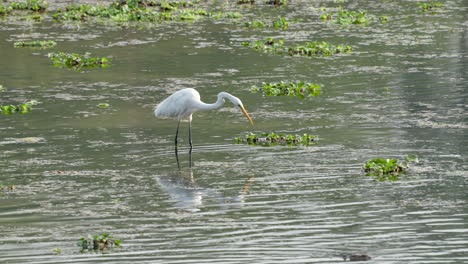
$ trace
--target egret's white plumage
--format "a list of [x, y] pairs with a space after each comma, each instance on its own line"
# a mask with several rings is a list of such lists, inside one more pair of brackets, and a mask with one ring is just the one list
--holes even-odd
[[189, 135], [190, 145], [192, 148], [191, 131], [191, 126], [192, 114], [197, 111], [204, 110], [211, 110], [220, 108], [224, 103], [224, 99], [228, 99], [235, 105], [239, 107], [252, 125], [254, 123], [246, 111], [240, 99], [226, 92], [220, 92], [217, 96], [217, 101], [212, 104], [207, 104], [201, 101], [199, 93], [195, 89], [187, 88], [176, 92], [168, 97], [157, 106], [154, 112], [156, 117], [163, 117], [172, 118], [178, 120], [175, 142], [177, 144], [178, 131], [181, 120], [189, 120]]

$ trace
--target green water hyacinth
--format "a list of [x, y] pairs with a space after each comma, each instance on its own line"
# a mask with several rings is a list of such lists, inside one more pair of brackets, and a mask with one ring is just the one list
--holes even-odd
[[48, 41], [29, 41], [23, 42], [25, 41], [16, 42], [14, 43], [14, 47], [27, 47], [46, 48], [50, 48], [56, 46], [57, 43], [55, 41], [51, 40], [46, 40]]
[[69, 53], [59, 52], [57, 53], [49, 53], [48, 56], [53, 62], [55, 67], [66, 67], [79, 70], [79, 69], [86, 68], [102, 67], [106, 67], [110, 65], [110, 59], [106, 58], [91, 57], [89, 52], [83, 55], [75, 53]]
[[335, 23], [344, 25], [351, 24], [357, 24], [368, 25], [370, 21], [374, 20], [373, 16], [368, 15], [367, 11], [350, 11], [342, 10], [336, 13], [328, 13], [321, 15], [321, 19]]
[[416, 155], [408, 155], [403, 162], [397, 159], [373, 159], [367, 160], [363, 167], [364, 172], [366, 172], [366, 176], [374, 176], [376, 180], [383, 181], [392, 181], [399, 180], [399, 176], [407, 171], [409, 167], [409, 163], [414, 163], [419, 161]]
[[335, 46], [327, 42], [324, 41], [320, 42], [307, 42], [302, 45], [297, 45], [293, 47], [289, 47], [286, 52], [290, 55], [296, 55], [317, 56], [329, 56], [340, 53], [347, 53], [353, 50], [351, 46], [341, 45]]
[[286, 18], [282, 17], [277, 17], [273, 22], [273, 27], [276, 29], [281, 29], [285, 30], [289, 28], [289, 22]]
[[2, 4], [0, 4], [0, 16], [9, 14], [12, 10], [11, 7], [7, 7]]
[[90, 251], [93, 250], [97, 251], [101, 251], [109, 249], [113, 247], [120, 247], [121, 245], [121, 241], [119, 240], [114, 239], [110, 234], [104, 233], [102, 234], [90, 235], [89, 234], [87, 238], [81, 238], [77, 243], [77, 245], [81, 248], [80, 252], [85, 252], [86, 250]]
[[11, 2], [10, 4], [10, 8], [14, 10], [28, 10], [37, 12], [41, 12], [46, 10], [48, 6], [48, 4], [46, 1], [42, 0], [27, 0], [24, 2]]
[[280, 54], [284, 52], [285, 49], [284, 40], [280, 40], [271, 38], [267, 38], [264, 40], [260, 40], [252, 43], [246, 42], [241, 43], [243, 46], [250, 47], [258, 51], [269, 53], [276, 53]]
[[418, 5], [421, 9], [422, 12], [425, 12], [430, 11], [437, 8], [441, 8], [443, 5], [440, 3], [436, 2], [433, 2], [429, 3], [418, 3]]
[[8, 105], [4, 106], [0, 105], [0, 114], [2, 114], [11, 115], [16, 113], [23, 114], [31, 112], [32, 108], [32, 106], [38, 103], [37, 101], [30, 101], [25, 103], [17, 105]]
[[313, 57], [314, 56], [329, 56], [340, 53], [347, 53], [353, 50], [351, 46], [344, 45], [340, 45], [336, 46], [324, 41], [320, 42], [307, 42], [303, 44], [299, 44], [295, 46], [286, 46], [283, 40], [279, 40], [271, 38], [267, 38], [267, 39], [254, 42], [251, 43], [247, 42], [240, 43], [243, 45], [265, 53], [287, 54], [292, 56], [296, 55]]
[[261, 92], [265, 95], [270, 96], [289, 96], [293, 97], [293, 96], [304, 99], [309, 96], [316, 96], [320, 94], [321, 86], [316, 84], [303, 82], [282, 82], [278, 83], [263, 83], [263, 87], [255, 87], [257, 86], [252, 87], [252, 92]]
[[275, 134], [277, 133], [263, 133], [258, 135], [251, 133], [250, 134], [244, 135], [235, 139], [238, 144], [260, 145], [264, 146], [283, 145], [310, 145], [315, 144], [318, 140], [318, 136], [312, 136], [308, 134], [298, 135], [287, 134], [281, 133]]
[[53, 14], [52, 16], [56, 21], [70, 20], [87, 21], [93, 18], [98, 19], [107, 19], [116, 22], [153, 22], [182, 21], [189, 22], [198, 20], [202, 18], [211, 18], [215, 19], [228, 18], [238, 18], [243, 16], [239, 13], [207, 12], [207, 10], [199, 8], [188, 8], [194, 6], [194, 2], [188, 1], [163, 1], [159, 2], [135, 0], [129, 0], [117, 3], [112, 3], [107, 6], [96, 6], [84, 4], [82, 5], [69, 5]]

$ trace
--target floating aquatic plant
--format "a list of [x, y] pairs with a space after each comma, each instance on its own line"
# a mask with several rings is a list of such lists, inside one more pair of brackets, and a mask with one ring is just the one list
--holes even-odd
[[266, 26], [265, 23], [265, 22], [257, 20], [253, 21], [247, 22], [244, 24], [246, 27], [257, 28], [264, 28]]
[[409, 162], [417, 162], [418, 160], [416, 155], [408, 155], [405, 159], [405, 161], [401, 161], [397, 159], [371, 159], [367, 161], [363, 166], [364, 172], [367, 172], [366, 176], [374, 176], [377, 180], [382, 181], [388, 181], [386, 180], [392, 181], [399, 180], [399, 176], [406, 171], [409, 167]]
[[238, 0], [237, 3], [238, 4], [254, 4], [255, 2], [255, 0]]
[[251, 133], [250, 134], [244, 135], [240, 137], [235, 138], [237, 143], [243, 143], [251, 145], [262, 145], [266, 146], [279, 145], [308, 145], [315, 144], [318, 140], [318, 136], [312, 136], [308, 134], [298, 135], [287, 134], [281, 133], [275, 134], [277, 133], [263, 133], [258, 135]]
[[336, 46], [324, 41], [320, 42], [307, 42], [302, 45], [298, 45], [291, 47], [289, 47], [287, 51], [289, 55], [296, 55], [317, 56], [328, 56], [340, 53], [347, 53], [352, 51], [352, 47], [345, 45], [338, 45]]
[[16, 42], [14, 43], [14, 47], [32, 47], [45, 48], [49, 48], [53, 47], [57, 44], [55, 41], [51, 40], [46, 40], [48, 41], [29, 41], [23, 42], [25, 41]]
[[22, 114], [29, 113], [31, 110], [33, 105], [37, 104], [39, 102], [35, 101], [30, 101], [25, 103], [16, 105], [8, 105], [4, 106], [0, 105], [0, 114], [12, 115], [13, 114], [18, 113]]
[[263, 83], [263, 87], [258, 87], [254, 86], [251, 91], [257, 92], [257, 91], [261, 92], [265, 95], [270, 96], [295, 96], [300, 98], [304, 98], [308, 96], [316, 96], [320, 94], [320, 89], [321, 89], [320, 85], [315, 84], [311, 83], [301, 82], [282, 82], [278, 83]]
[[43, 20], [45, 18], [39, 14], [31, 14], [33, 15], [29, 15], [18, 18], [21, 20], [33, 21], [38, 22]]
[[99, 250], [101, 251], [109, 249], [115, 247], [120, 247], [121, 241], [119, 240], [114, 239], [110, 234], [104, 233], [102, 234], [92, 235], [88, 235], [88, 237], [86, 238], [81, 238], [77, 243], [77, 245], [81, 248], [81, 252], [83, 252], [87, 250]]
[[277, 19], [273, 21], [273, 27], [276, 29], [284, 29], [284, 30], [289, 28], [289, 22], [286, 18], [282, 17], [278, 17]]
[[[194, 6], [194, 2], [190, 1], [171, 1], [151, 2], [139, 0], [130, 0], [117, 3], [112, 3], [107, 6], [77, 5], [69, 5], [53, 14], [52, 17], [56, 20], [60, 21], [65, 20], [73, 20], [86, 21], [92, 18], [108, 19], [117, 22], [127, 22], [131, 21], [142, 22], [186, 21], [194, 21], [203, 18], [212, 18], [216, 19], [225, 18], [237, 18], [243, 16], [239, 13], [210, 12], [206, 10], [198, 8], [188, 8]], [[159, 9], [151, 8], [153, 7], [159, 7]]]
[[69, 53], [60, 52], [56, 53], [49, 53], [48, 56], [54, 63], [54, 66], [61, 67], [66, 67], [76, 69], [78, 70], [83, 68], [106, 67], [110, 65], [110, 59], [106, 58], [92, 57], [90, 53], [86, 53], [83, 55], [75, 53]]
[[328, 13], [321, 15], [321, 19], [335, 23], [344, 25], [351, 24], [359, 24], [368, 25], [369, 22], [374, 19], [374, 17], [367, 14], [367, 11], [359, 11], [355, 12], [355, 11], [340, 10], [339, 12], [335, 13]]
[[97, 105], [99, 106], [97, 107], [103, 108], [107, 108], [111, 105], [107, 103], [101, 103]]
[[48, 5], [48, 3], [44, 0], [27, 0], [24, 2], [11, 2], [9, 7], [14, 10], [29, 10], [39, 12], [45, 11], [47, 9]]
[[5, 15], [9, 14], [12, 10], [11, 7], [8, 6], [8, 7], [2, 4], [0, 4], [0, 15]]
[[245, 42], [241, 43], [242, 45], [253, 48], [253, 49], [264, 52], [269, 52], [280, 53], [284, 52], [285, 49], [284, 40], [280, 40], [271, 38], [266, 38], [265, 40], [261, 40], [254, 42], [248, 43], [250, 42]]
[[286, 53], [292, 56], [294, 55], [309, 56], [328, 56], [340, 53], [347, 53], [352, 51], [352, 47], [345, 45], [340, 45], [336, 46], [324, 41], [320, 42], [308, 42], [294, 46], [289, 47], [285, 45], [283, 40], [279, 40], [270, 38], [265, 39], [267, 40], [252, 42], [253, 43], [246, 42], [240, 43], [245, 46], [250, 47], [256, 50], [264, 52], [282, 54]]
[[268, 0], [264, 3], [277, 6], [285, 5], [289, 2], [286, 0]]
[[443, 6], [441, 3], [436, 2], [433, 2], [429, 3], [418, 3], [419, 8], [420, 7], [422, 12], [424, 12], [431, 11], [435, 9], [440, 8]]

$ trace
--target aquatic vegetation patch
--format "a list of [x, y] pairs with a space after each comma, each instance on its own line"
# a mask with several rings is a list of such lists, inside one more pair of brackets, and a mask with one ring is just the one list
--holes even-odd
[[289, 47], [287, 51], [289, 55], [296, 55], [317, 56], [329, 56], [340, 53], [347, 53], [352, 51], [352, 47], [347, 45], [338, 45], [336, 46], [324, 41], [320, 42], [307, 42], [303, 45], [298, 45], [291, 47]]
[[410, 162], [418, 162], [418, 159], [416, 155], [408, 155], [403, 162], [397, 159], [373, 159], [367, 160], [363, 167], [364, 172], [366, 172], [366, 176], [374, 176], [376, 180], [383, 181], [394, 181], [399, 180], [399, 176], [407, 171]]
[[46, 10], [48, 6], [48, 3], [44, 0], [27, 0], [24, 2], [11, 2], [9, 6], [12, 10], [28, 10], [38, 12], [42, 12]]
[[0, 105], [0, 114], [2, 114], [11, 115], [16, 113], [23, 114], [31, 112], [32, 108], [32, 106], [37, 104], [39, 102], [35, 101], [30, 101], [25, 103], [16, 105], [8, 105], [4, 106]]
[[55, 67], [66, 67], [78, 70], [84, 68], [105, 67], [109, 66], [111, 60], [108, 58], [91, 57], [91, 53], [86, 53], [83, 55], [75, 53], [69, 53], [60, 52], [56, 53], [49, 53], [48, 56], [53, 62]]
[[[69, 5], [53, 14], [52, 16], [55, 20], [60, 21], [68, 20], [87, 21], [92, 18], [107, 19], [117, 22], [128, 22], [132, 21], [139, 22], [157, 22], [161, 23], [167, 21], [194, 21], [203, 18], [211, 18], [215, 19], [228, 18], [237, 18], [242, 17], [242, 14], [236, 12], [232, 13], [216, 12], [210, 12], [204, 9], [198, 8], [189, 8], [194, 6], [194, 2], [188, 1], [170, 1], [152, 2], [137, 0], [130, 0], [117, 3], [112, 3], [107, 6], [95, 6], [86, 4], [80, 5]], [[152, 7], [160, 7], [156, 9]]]
[[255, 4], [255, 0], [238, 0], [237, 3], [238, 4]]
[[335, 13], [326, 13], [321, 15], [321, 19], [326, 21], [330, 21], [334, 23], [345, 25], [352, 24], [357, 24], [368, 25], [370, 21], [374, 20], [373, 16], [368, 15], [367, 11], [354, 11], [340, 10], [339, 12]]
[[282, 17], [277, 17], [273, 22], [273, 27], [276, 29], [282, 29], [284, 30], [289, 28], [289, 22], [286, 18]]
[[282, 54], [281, 53], [285, 50], [284, 40], [269, 38], [264, 39], [266, 40], [261, 40], [254, 42], [245, 42], [241, 43], [243, 46], [250, 47], [258, 51], [272, 53], [270, 52]]
[[295, 96], [303, 99], [304, 98], [310, 96], [318, 96], [321, 92], [321, 86], [316, 84], [303, 82], [280, 82], [278, 83], [263, 83], [263, 87], [255, 87], [257, 86], [252, 87], [252, 92], [261, 92], [265, 95], [270, 96], [291, 96], [291, 97]]
[[266, 26], [265, 22], [257, 20], [253, 20], [255, 21], [245, 22], [244, 26], [245, 25], [246, 27], [255, 28], [264, 28]]
[[271, 38], [267, 38], [267, 39], [249, 43], [250, 42], [246, 42], [240, 43], [245, 46], [250, 47], [258, 51], [269, 53], [283, 54], [287, 54], [292, 56], [296, 55], [307, 56], [329, 56], [340, 53], [347, 53], [353, 50], [351, 46], [345, 45], [340, 45], [336, 46], [324, 41], [320, 42], [307, 42], [303, 44], [299, 44], [295, 46], [286, 46], [283, 40], [279, 40]]
[[268, 133], [256, 134], [251, 133], [235, 138], [235, 139], [238, 144], [261, 145], [265, 146], [282, 145], [309, 145], [316, 144], [318, 140], [318, 137], [307, 134], [300, 135], [296, 135], [280, 133], [276, 134], [277, 133]]
[[24, 41], [16, 42], [14, 43], [14, 47], [29, 47], [46, 48], [50, 48], [56, 46], [57, 43], [55, 41], [51, 40], [48, 40], [44, 41]]
[[442, 7], [443, 5], [440, 3], [436, 2], [432, 2], [430, 3], [418, 3], [418, 5], [420, 8], [422, 12], [434, 11], [435, 10]]
[[110, 249], [114, 247], [121, 247], [121, 241], [113, 238], [110, 234], [105, 233], [101, 233], [103, 234], [90, 235], [89, 234], [87, 238], [81, 238], [77, 243], [77, 244], [81, 249], [80, 251], [82, 252], [94, 250], [97, 251], [102, 251]]
[[105, 103], [99, 103], [97, 106], [100, 108], [108, 108], [110, 105], [111, 104]]
[[269, 0], [264, 3], [271, 5], [278, 6], [286, 5], [289, 2], [286, 0]]
[[8, 7], [2, 4], [0, 4], [0, 15], [5, 15], [9, 14], [12, 10], [11, 7]]

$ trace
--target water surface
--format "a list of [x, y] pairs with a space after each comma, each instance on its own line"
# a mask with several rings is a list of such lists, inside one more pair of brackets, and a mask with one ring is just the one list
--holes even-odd
[[[367, 254], [373, 258], [367, 263], [465, 263], [468, 244], [466, 107], [468, 80], [466, 4], [463, 0], [444, 1], [444, 8], [435, 13], [419, 13], [415, 1], [363, 1], [341, 4], [347, 9], [366, 9], [372, 15], [390, 17], [387, 24], [373, 22], [367, 27], [355, 25], [344, 27], [320, 21], [320, 7], [336, 8], [338, 4], [330, 2], [293, 1], [288, 7], [278, 9], [263, 5], [240, 9], [234, 5], [223, 6], [246, 14], [240, 21], [202, 21], [191, 23], [168, 23], [148, 26], [42, 22], [36, 23], [0, 20], [0, 83], [6, 90], [0, 92], [0, 105], [17, 104], [33, 99], [41, 102], [29, 114], [0, 116], [0, 184], [16, 186], [13, 191], [4, 190], [0, 195], [0, 263], [337, 263], [343, 261], [342, 255]], [[256, 124], [252, 128], [238, 110], [228, 103], [221, 110], [195, 113], [193, 123], [194, 151], [189, 156], [186, 124], [182, 124], [180, 144], [176, 158], [173, 142], [176, 121], [155, 119], [151, 113], [155, 105], [173, 92], [186, 87], [196, 88], [206, 102], [215, 102], [217, 92], [226, 91], [240, 97]], [[354, 52], [326, 58], [292, 57], [258, 53], [242, 46], [240, 42], [258, 40], [266, 37], [279, 37], [290, 43], [321, 40], [354, 46]], [[364, 175], [360, 166], [370, 158], [403, 158], [410, 153], [418, 155], [420, 161], [396, 182], [380, 182]], [[279, 132], [318, 135], [318, 145], [303, 147], [280, 146], [264, 147], [235, 144], [234, 138], [246, 132]], [[322, 94], [314, 98], [266, 97], [250, 91], [250, 87], [265, 82], [302, 81], [322, 84]], [[46, 55], [53, 51], [78, 52], [113, 58], [112, 67], [82, 72], [53, 67]], [[123, 247], [105, 252], [80, 253], [76, 243], [81, 237], [105, 231], [122, 240]], [[242, 23], [256, 17], [270, 21], [279, 16], [302, 19], [285, 30], [245, 28]], [[13, 49], [16, 40], [55, 39], [59, 44], [51, 50]], [[110, 103], [110, 108], [100, 109], [98, 103]], [[54, 255], [53, 248], [62, 248], [62, 254]]]

